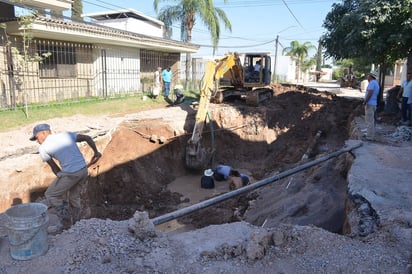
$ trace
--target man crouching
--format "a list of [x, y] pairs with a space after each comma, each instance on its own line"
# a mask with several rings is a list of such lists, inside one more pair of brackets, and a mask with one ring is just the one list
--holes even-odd
[[[71, 132], [52, 134], [49, 124], [38, 124], [33, 129], [33, 134], [30, 140], [36, 141], [40, 144], [39, 149], [39, 153], [43, 161], [48, 163], [56, 177], [48, 188], [45, 193], [46, 201], [47, 205], [55, 208], [60, 224], [48, 228], [48, 233], [59, 233], [64, 229], [68, 229], [72, 224], [80, 219], [80, 196], [81, 184], [87, 180], [88, 174], [87, 166], [85, 160], [76, 143], [85, 141], [94, 150], [94, 155], [89, 165], [98, 161], [102, 155], [97, 149], [93, 140], [90, 136]], [[54, 159], [58, 161], [59, 165], [57, 165]], [[68, 202], [64, 200], [68, 197]]]

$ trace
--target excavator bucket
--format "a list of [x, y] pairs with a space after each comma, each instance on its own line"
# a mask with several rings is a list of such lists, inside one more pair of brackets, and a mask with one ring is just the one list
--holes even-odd
[[206, 150], [203, 148], [201, 148], [200, 142], [196, 143], [192, 142], [192, 140], [189, 140], [186, 147], [186, 153], [185, 158], [187, 167], [193, 169], [199, 169], [197, 170], [203, 169], [206, 165], [206, 160], [207, 162], [206, 155]]

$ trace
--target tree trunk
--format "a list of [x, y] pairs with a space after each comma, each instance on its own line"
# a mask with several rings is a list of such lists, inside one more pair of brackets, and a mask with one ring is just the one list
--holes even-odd
[[316, 71], [321, 71], [322, 59], [322, 46], [320, 41], [319, 40], [318, 46], [316, 62]]
[[[186, 68], [185, 77], [186, 75], [185, 89], [187, 90], [191, 81], [190, 82], [191, 78], [192, 66], [191, 53], [186, 53]], [[192, 40], [192, 29], [194, 24], [192, 24], [193, 20], [190, 20], [186, 25], [187, 35], [187, 43], [189, 43], [190, 44]], [[191, 19], [195, 18], [193, 17], [191, 17]]]
[[377, 111], [380, 112], [384, 110], [384, 105], [385, 103], [383, 98], [383, 94], [385, 82], [386, 62], [382, 63], [380, 67], [379, 78], [379, 82], [380, 88], [377, 103]]
[[186, 77], [185, 87], [186, 91], [188, 89], [191, 77], [191, 70], [192, 66], [191, 59], [191, 53], [186, 53], [186, 59], [185, 63], [186, 67], [185, 75]]

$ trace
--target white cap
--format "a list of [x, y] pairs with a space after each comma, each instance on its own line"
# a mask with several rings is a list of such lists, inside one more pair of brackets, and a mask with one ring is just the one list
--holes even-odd
[[212, 169], [208, 169], [204, 171], [204, 175], [207, 176], [212, 176], [213, 174], [213, 173]]

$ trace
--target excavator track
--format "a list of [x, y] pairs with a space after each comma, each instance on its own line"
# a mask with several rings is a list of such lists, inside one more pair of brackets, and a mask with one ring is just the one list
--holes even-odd
[[211, 102], [216, 104], [220, 104], [222, 103], [224, 99], [223, 93], [222, 91], [218, 91], [214, 94], [213, 94], [211, 98]]
[[255, 89], [252, 91], [247, 92], [246, 97], [246, 104], [250, 106], [259, 106], [260, 103], [266, 100], [268, 100], [272, 98], [273, 96], [273, 90], [269, 88], [257, 88], [259, 89]]

